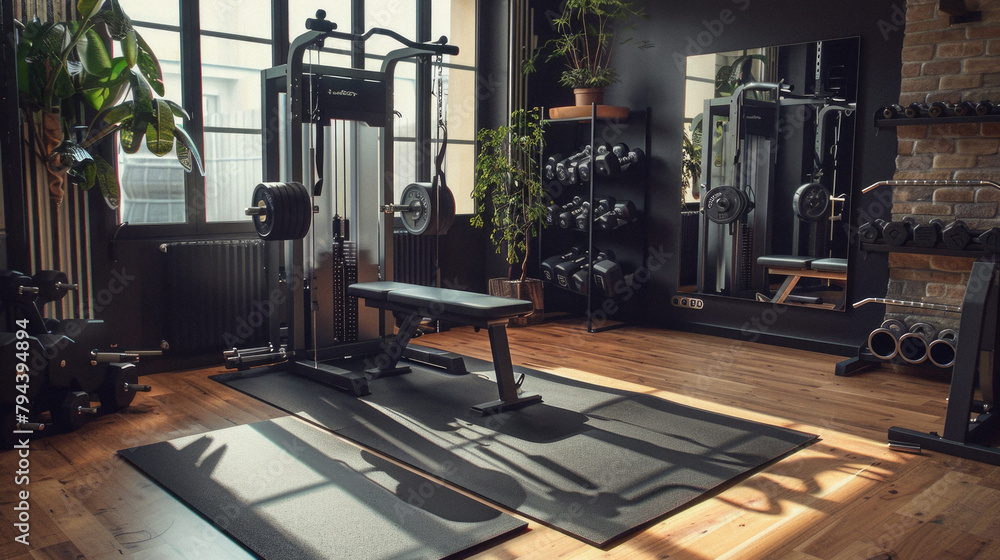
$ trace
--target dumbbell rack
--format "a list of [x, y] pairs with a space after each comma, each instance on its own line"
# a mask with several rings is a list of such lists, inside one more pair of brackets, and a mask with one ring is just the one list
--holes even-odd
[[[1000, 342], [1000, 329], [998, 325], [998, 307], [1000, 303], [1000, 267], [993, 256], [979, 258], [973, 265], [965, 297], [963, 301], [956, 358], [953, 368], [945, 423], [943, 433], [925, 433], [893, 426], [887, 431], [890, 448], [905, 451], [918, 451], [926, 449], [1000, 466], [1000, 448], [990, 447], [983, 443], [996, 432], [1000, 418], [994, 410], [1000, 400], [1000, 364], [994, 355]], [[977, 383], [983, 400], [974, 399]]]
[[[593, 215], [587, 221], [587, 227], [563, 229], [556, 225], [543, 229], [538, 237], [538, 261], [562, 253], [572, 246], [584, 247], [590, 256], [584, 269], [592, 280], [593, 258], [601, 251], [614, 250], [616, 262], [626, 271], [635, 271], [645, 266], [647, 241], [645, 228], [641, 222], [648, 204], [648, 162], [643, 162], [639, 172], [628, 173], [618, 177], [599, 177], [592, 171], [587, 181], [571, 186], [548, 182], [544, 185], [555, 203], [564, 203], [578, 195], [593, 208], [600, 196], [613, 196], [620, 202], [632, 200], [640, 218], [608, 232], [595, 228]], [[574, 153], [580, 145], [594, 146], [599, 141], [615, 142], [626, 140], [632, 148], [640, 147], [649, 158], [650, 148], [650, 108], [640, 111], [630, 111], [627, 119], [599, 117], [595, 103], [588, 116], [544, 120], [546, 131], [546, 149], [551, 152]], [[590, 281], [583, 292], [570, 291], [553, 284], [545, 293], [546, 311], [563, 311], [574, 313], [579, 310], [581, 297], [585, 302], [586, 327], [588, 332], [594, 333], [622, 326], [629, 314], [626, 306], [637, 308], [640, 290], [633, 291], [627, 302], [624, 297], [607, 298], [594, 289], [594, 282]], [[547, 154], [543, 152], [539, 156], [542, 168]]]

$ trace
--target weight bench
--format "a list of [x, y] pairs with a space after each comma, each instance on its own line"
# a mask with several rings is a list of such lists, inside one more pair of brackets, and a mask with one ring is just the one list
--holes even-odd
[[[779, 255], [766, 255], [758, 258], [757, 263], [768, 268], [768, 274], [787, 276], [773, 298], [768, 298], [762, 294], [758, 294], [758, 300], [775, 303], [784, 303], [788, 301], [797, 301], [801, 303], [821, 303], [817, 301], [809, 301], [809, 299], [819, 299], [792, 295], [791, 293], [801, 278], [816, 278], [843, 281], [847, 281], [847, 260], [836, 258], [821, 258]], [[843, 302], [839, 302], [835, 307], [840, 307]]]
[[347, 289], [349, 295], [364, 299], [366, 306], [397, 312], [404, 316], [394, 340], [376, 360], [376, 367], [365, 372], [374, 376], [390, 375], [408, 372], [409, 368], [401, 368], [397, 366], [410, 340], [425, 317], [488, 329], [499, 395], [499, 399], [473, 406], [472, 411], [485, 415], [520, 408], [542, 401], [540, 395], [518, 395], [518, 384], [515, 380], [506, 329], [509, 319], [531, 312], [534, 305], [529, 301], [442, 288], [387, 281], [351, 284]]

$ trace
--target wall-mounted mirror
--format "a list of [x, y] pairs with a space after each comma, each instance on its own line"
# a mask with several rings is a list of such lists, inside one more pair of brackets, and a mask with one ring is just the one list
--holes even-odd
[[855, 133], [859, 37], [691, 56], [687, 60], [683, 169], [680, 291], [843, 310], [846, 288], [849, 229], [848, 209], [851, 190]]

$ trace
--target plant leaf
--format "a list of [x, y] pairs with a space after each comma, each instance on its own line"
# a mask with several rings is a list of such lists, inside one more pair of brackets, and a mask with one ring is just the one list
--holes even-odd
[[76, 47], [78, 54], [84, 70], [89, 74], [99, 77], [105, 77], [111, 74], [112, 66], [112, 62], [104, 43], [97, 31], [90, 27], [79, 40]]
[[132, 29], [125, 33], [125, 38], [121, 41], [121, 45], [124, 58], [127, 62], [129, 67], [135, 66], [138, 57], [137, 34], [134, 29]]
[[77, 4], [77, 14], [84, 20], [90, 19], [92, 17], [97, 13], [104, 4], [104, 0], [79, 0]]
[[[130, 154], [134, 154], [139, 150], [145, 130], [145, 126], [141, 127], [136, 126], [136, 119], [131, 116], [121, 121], [119, 131], [119, 140], [123, 151]], [[137, 134], [137, 130], [142, 132]]]
[[96, 121], [98, 118], [103, 119], [106, 124], [111, 125], [120, 123], [133, 114], [132, 108], [134, 103], [130, 101], [127, 101], [106, 109], [95, 118]]
[[196, 164], [199, 174], [203, 176], [205, 175], [201, 157], [193, 140], [184, 129], [180, 127], [176, 127], [174, 133], [177, 141], [176, 150], [178, 160], [183, 167], [190, 173], [193, 169]]
[[112, 58], [112, 68], [106, 77], [88, 76], [81, 86], [81, 92], [90, 105], [98, 110], [103, 110], [118, 100], [124, 87], [128, 82], [128, 76], [122, 72], [128, 67], [123, 57]]
[[103, 158], [99, 156], [96, 158], [97, 170], [97, 181], [100, 186], [103, 197], [110, 208], [117, 209], [120, 201], [120, 189], [118, 175], [114, 168]]
[[156, 108], [156, 118], [147, 124], [146, 139], [146, 145], [148, 150], [155, 155], [161, 157], [167, 154], [173, 149], [174, 143], [174, 130], [175, 126], [173, 114], [169, 106], [163, 100], [157, 99], [155, 104]]
[[175, 116], [188, 120], [191, 118], [188, 112], [181, 106], [173, 101], [164, 99], [165, 102], [169, 105], [171, 110]]
[[148, 45], [138, 33], [135, 34], [138, 52], [137, 64], [140, 71], [157, 95], [163, 96], [165, 91], [164, 86], [161, 68], [157, 59]]

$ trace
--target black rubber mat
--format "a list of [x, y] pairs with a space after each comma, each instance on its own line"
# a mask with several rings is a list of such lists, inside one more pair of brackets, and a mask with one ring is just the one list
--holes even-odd
[[526, 523], [332, 436], [329, 432], [293, 417], [285, 417], [123, 450], [119, 454], [261, 558], [280, 560], [363, 558], [370, 559], [407, 558], [413, 559], [442, 558], [525, 527]]
[[497, 398], [491, 363], [465, 358], [472, 375], [452, 376], [430, 367], [410, 363], [413, 373], [370, 381], [371, 395], [359, 398], [282, 371], [229, 372], [212, 378], [282, 409], [307, 418], [354, 441], [398, 459], [477, 494], [596, 545], [604, 545], [631, 530], [662, 517], [727, 482], [740, 477], [816, 439], [813, 435], [696, 409], [651, 396], [599, 387], [524, 368], [514, 368], [527, 376], [521, 388], [542, 395], [544, 403], [483, 418], [469, 411], [470, 406]]

